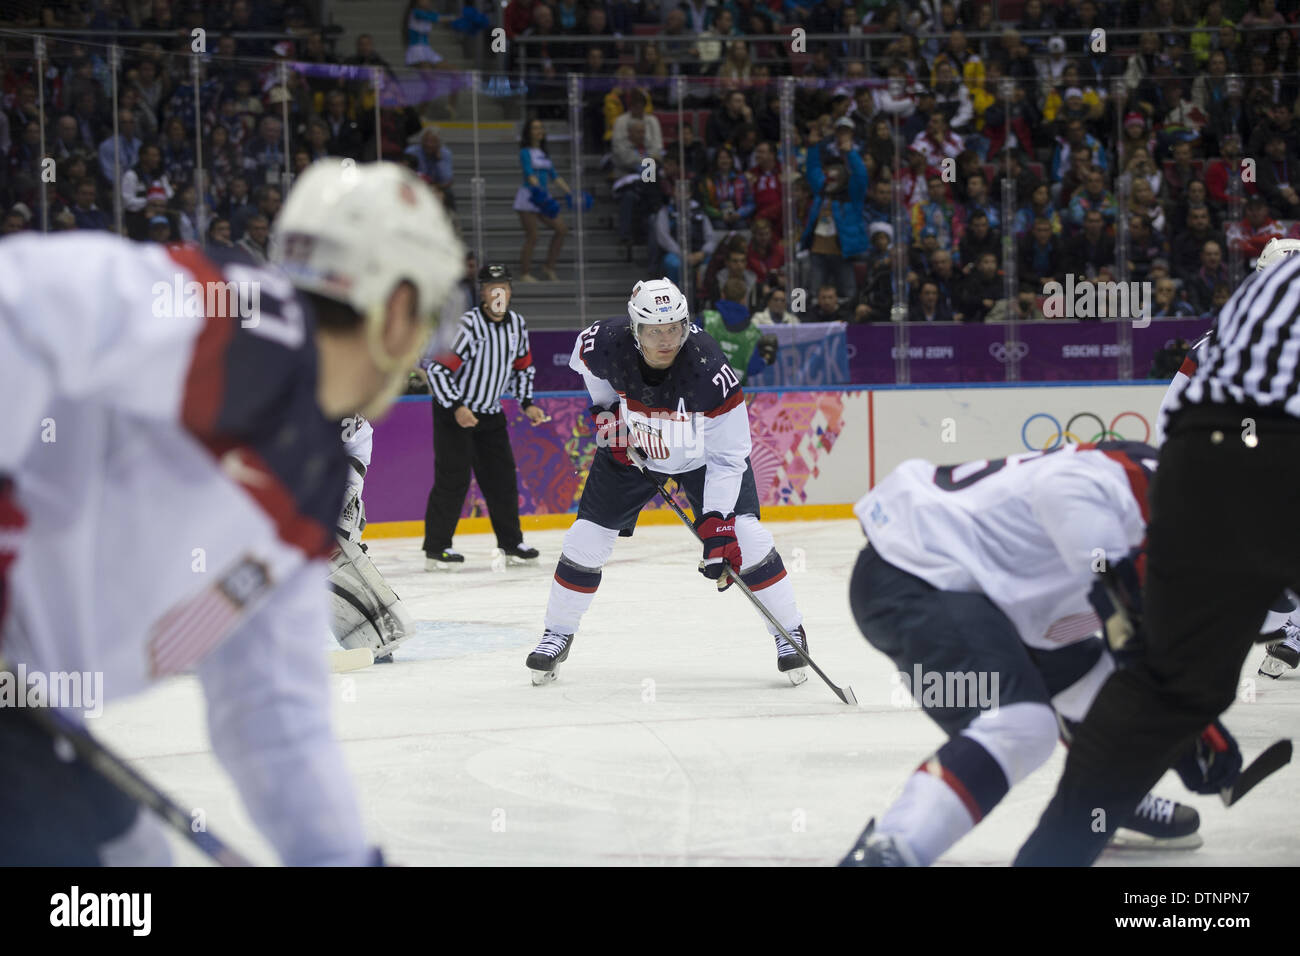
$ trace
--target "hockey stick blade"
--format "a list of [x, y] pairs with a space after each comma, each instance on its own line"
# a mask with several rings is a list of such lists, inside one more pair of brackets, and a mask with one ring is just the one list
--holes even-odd
[[1220, 795], [1225, 805], [1231, 807], [1264, 780], [1290, 762], [1293, 748], [1290, 739], [1283, 739], [1274, 743], [1241, 772], [1233, 785], [1220, 791]]
[[331, 670], [336, 673], [349, 672], [371, 666], [374, 662], [373, 651], [367, 647], [331, 651], [330, 658]]

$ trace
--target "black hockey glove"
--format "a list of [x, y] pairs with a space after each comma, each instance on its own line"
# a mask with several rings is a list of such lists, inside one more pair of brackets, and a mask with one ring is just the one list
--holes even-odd
[[1243, 757], [1236, 741], [1220, 721], [1216, 720], [1203, 731], [1196, 741], [1174, 765], [1185, 785], [1196, 794], [1215, 794], [1233, 785], [1241, 771], [1243, 764]]
[[1118, 664], [1123, 666], [1142, 654], [1144, 640], [1143, 635], [1142, 579], [1145, 571], [1145, 554], [1138, 548], [1123, 559], [1108, 566], [1106, 570], [1096, 574], [1088, 599], [1101, 621], [1106, 641]]

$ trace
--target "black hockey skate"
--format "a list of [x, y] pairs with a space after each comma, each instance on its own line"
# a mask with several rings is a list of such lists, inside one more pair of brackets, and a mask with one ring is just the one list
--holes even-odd
[[460, 571], [464, 568], [465, 559], [463, 555], [451, 549], [446, 549], [436, 554], [426, 553], [425, 571]]
[[1300, 662], [1300, 629], [1287, 629], [1285, 638], [1267, 645], [1266, 654], [1258, 670], [1259, 675], [1277, 679], [1284, 675], [1287, 671], [1295, 669]]
[[539, 555], [538, 549], [527, 546], [521, 542], [512, 548], [506, 549], [499, 549], [506, 559], [508, 565], [531, 565], [537, 562]]
[[[789, 678], [793, 685], [797, 686], [807, 681], [807, 669], [804, 660], [784, 638], [779, 635], [775, 637], [778, 657], [777, 662], [778, 670]], [[807, 640], [804, 628], [800, 625], [791, 632], [791, 636], [795, 638], [802, 650], [807, 651]]]
[[918, 866], [917, 861], [909, 849], [900, 841], [894, 837], [875, 833], [875, 821], [873, 817], [854, 846], [838, 865], [840, 867], [903, 867]]
[[1199, 814], [1194, 808], [1148, 793], [1133, 814], [1117, 831], [1110, 846], [1126, 849], [1196, 849], [1204, 843], [1199, 833]]
[[572, 645], [574, 634], [560, 634], [548, 628], [544, 633], [543, 639], [526, 660], [526, 665], [532, 673], [532, 682], [535, 686], [554, 681], [558, 675], [558, 666], [566, 660]]

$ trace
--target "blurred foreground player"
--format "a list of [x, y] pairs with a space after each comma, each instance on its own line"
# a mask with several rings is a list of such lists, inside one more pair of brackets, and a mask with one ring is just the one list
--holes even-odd
[[1133, 666], [1117, 672], [1103, 687], [1078, 732], [1057, 791], [1017, 858], [1016, 865], [1090, 865], [1104, 847], [1111, 831], [1093, 826], [1100, 812], [1110, 819], [1160, 777], [1203, 726], [1233, 704], [1243, 663], [1271, 606], [1285, 590], [1300, 587], [1300, 488], [1293, 479], [1300, 457], [1300, 256], [1293, 254], [1249, 277], [1221, 310], [1197, 368], [1169, 408], [1152, 495], [1144, 588], [1127, 588], [1118, 604], [1117, 631], [1145, 645]]
[[366, 521], [362, 493], [373, 447], [373, 427], [361, 415], [346, 418], [342, 423], [344, 447], [348, 465], [346, 494], [336, 530], [336, 547], [330, 558], [331, 631], [344, 649], [370, 647], [376, 662], [391, 662], [393, 651], [416, 632], [414, 620], [375, 566], [361, 540]]
[[[338, 423], [347, 415], [378, 416], [400, 391], [436, 323], [439, 307], [461, 274], [463, 251], [433, 194], [414, 174], [393, 164], [348, 165], [323, 159], [303, 172], [277, 219], [273, 252], [284, 272], [212, 260], [195, 249], [140, 245], [102, 234], [9, 238], [0, 243], [0, 489], [0, 651], [15, 668], [34, 674], [99, 673], [108, 702], [138, 693], [167, 676], [194, 670], [203, 689], [213, 749], [237, 787], [252, 818], [286, 865], [374, 862], [344, 758], [330, 728], [330, 688], [322, 640], [328, 626], [327, 565], [348, 471]], [[165, 862], [168, 847], [156, 822], [79, 761], [65, 762], [18, 707], [0, 707], [0, 863], [68, 865]], [[177, 310], [171, 289], [185, 288], [187, 307]]]
[[[871, 645], [891, 657], [903, 686], [950, 738], [911, 775], [901, 795], [879, 820], [871, 822], [843, 866], [929, 866], [981, 821], [1013, 787], [1049, 759], [1059, 735], [1066, 743], [1116, 662], [1097, 633], [1101, 624], [1089, 600], [1097, 562], [1123, 560], [1144, 537], [1146, 488], [1156, 450], [1138, 443], [1109, 442], [941, 467], [922, 460], [906, 461], [858, 502], [854, 509], [869, 539], [851, 577], [850, 602], [857, 623]], [[1171, 848], [1200, 846], [1196, 810], [1139, 792], [1125, 810], [1126, 843]], [[1224, 730], [1215, 728], [1224, 749], [1209, 754], [1204, 770], [1192, 760], [1183, 778], [1194, 790], [1215, 792], [1240, 769], [1240, 752]]]
[[[686, 300], [676, 285], [667, 278], [638, 282], [628, 303], [628, 317], [600, 321], [579, 334], [569, 366], [580, 373], [593, 400], [598, 442], [575, 520], [564, 539], [547, 606], [544, 637], [526, 662], [535, 685], [552, 680], [570, 652], [579, 621], [592, 602], [617, 536], [631, 536], [641, 509], [658, 495], [657, 488], [630, 462], [629, 445], [641, 453], [653, 474], [674, 478], [685, 492], [704, 546], [700, 571], [723, 591], [731, 584], [723, 565], [733, 568], [779, 622], [806, 649], [806, 639], [792, 587], [770, 533], [759, 522], [759, 501], [749, 455], [752, 441], [741, 384], [715, 340], [690, 322]], [[776, 641], [778, 669], [797, 684], [806, 679], [805, 667], [793, 648], [767, 624]]]

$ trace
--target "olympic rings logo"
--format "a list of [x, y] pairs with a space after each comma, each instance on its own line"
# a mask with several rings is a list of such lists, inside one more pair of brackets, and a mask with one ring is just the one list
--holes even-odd
[[[1042, 412], [1031, 414], [1022, 425], [1021, 436], [1023, 444], [1029, 451], [1051, 451], [1061, 446], [1062, 441], [1078, 444], [1091, 443], [1111, 440], [1149, 443], [1152, 433], [1150, 424], [1143, 414], [1134, 411], [1125, 411], [1117, 414], [1107, 426], [1102, 417], [1090, 412], [1078, 412], [1068, 419], [1064, 428], [1056, 417], [1048, 413]], [[1139, 426], [1144, 432], [1140, 438], [1135, 432]], [[1125, 424], [1124, 432], [1120, 431], [1121, 422]]]

